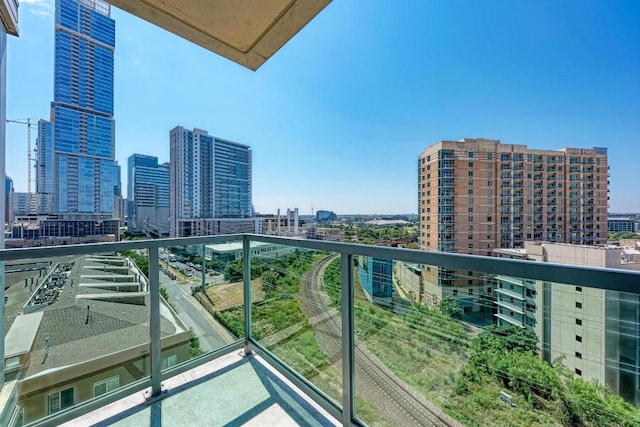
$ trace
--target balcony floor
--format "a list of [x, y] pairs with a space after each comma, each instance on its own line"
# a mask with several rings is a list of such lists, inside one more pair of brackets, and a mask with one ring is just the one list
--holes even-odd
[[173, 426], [177, 425], [226, 426], [263, 426], [267, 425], [290, 426], [336, 426], [341, 424], [303, 394], [303, 393], [270, 367], [259, 356], [243, 357], [236, 352], [204, 364], [163, 382], [163, 390], [168, 390], [163, 398], [150, 404], [145, 403], [145, 392], [137, 393], [79, 417], [63, 425], [68, 426]]

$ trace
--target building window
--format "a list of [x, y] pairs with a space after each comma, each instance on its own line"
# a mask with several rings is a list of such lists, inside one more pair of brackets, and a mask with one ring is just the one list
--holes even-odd
[[468, 209], [468, 213], [473, 213], [473, 207], [469, 207]]
[[471, 151], [469, 152], [468, 153], [468, 157], [472, 158], [474, 157], [474, 153]]
[[580, 302], [576, 302], [575, 305], [575, 307], [581, 309], [582, 307], [582, 303]]
[[582, 375], [582, 371], [580, 369], [576, 368], [575, 369], [575, 373], [579, 376], [581, 376]]
[[[469, 295], [473, 295], [473, 289], [468, 289], [468, 293]], [[471, 282], [471, 280], [468, 281]], [[471, 284], [470, 282], [469, 284]]]
[[468, 245], [468, 249], [473, 249], [473, 243], [469, 243]]
[[582, 359], [582, 354], [579, 352], [575, 352], [575, 357], [579, 359]]
[[166, 358], [162, 358], [161, 370], [165, 370], [174, 366], [177, 364], [177, 355], [174, 354]]
[[14, 356], [16, 357], [11, 357], [6, 359], [5, 365], [5, 369], [8, 370], [15, 368], [20, 366], [20, 356]]
[[473, 171], [468, 171], [468, 175], [469, 177], [473, 177]]
[[582, 325], [582, 320], [580, 319], [575, 319], [576, 326], [577, 325]]
[[576, 335], [576, 341], [578, 342], [582, 342], [582, 337], [578, 335]]
[[472, 161], [468, 162], [468, 167], [472, 168], [473, 166], [474, 168], [474, 165]]
[[453, 289], [453, 295], [458, 295], [458, 290], [457, 289]]
[[576, 286], [575, 290], [577, 291], [575, 292], [582, 292], [582, 287], [580, 286]]
[[70, 407], [74, 405], [74, 388], [73, 387], [54, 393], [47, 395], [47, 402], [48, 414], [52, 414]]
[[94, 396], [99, 396], [112, 391], [119, 387], [119, 375], [114, 376], [99, 382], [94, 383]]

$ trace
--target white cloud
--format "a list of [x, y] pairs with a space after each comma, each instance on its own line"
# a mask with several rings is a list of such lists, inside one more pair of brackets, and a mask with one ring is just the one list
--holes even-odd
[[54, 5], [53, 0], [20, 0], [20, 5], [26, 7], [29, 12], [35, 15], [44, 17], [48, 17], [53, 15], [54, 9]]

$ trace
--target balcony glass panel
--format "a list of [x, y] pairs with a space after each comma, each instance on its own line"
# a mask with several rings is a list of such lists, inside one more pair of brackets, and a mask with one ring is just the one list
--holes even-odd
[[164, 303], [182, 321], [189, 343], [188, 347], [182, 348], [183, 357], [167, 357], [162, 359], [162, 370], [168, 369], [182, 362], [205, 353], [219, 349], [237, 340], [238, 336], [236, 329], [242, 330], [243, 322], [242, 316], [237, 324], [229, 325], [223, 322], [225, 318], [221, 313], [234, 309], [242, 311], [244, 306], [244, 289], [242, 279], [242, 270], [237, 268], [242, 252], [242, 241], [206, 245], [177, 245], [161, 248], [159, 254], [159, 268], [160, 293]]
[[[5, 360], [12, 361], [6, 365], [3, 393], [13, 394], [15, 405], [13, 419], [19, 425], [30, 423], [71, 408], [78, 404], [117, 390], [122, 387], [148, 377], [150, 373], [149, 283], [145, 266], [136, 264], [136, 260], [147, 259], [146, 250], [41, 258], [28, 258], [7, 262], [5, 269]], [[179, 319], [163, 304], [161, 336], [165, 342], [171, 340], [179, 348], [184, 329]], [[163, 348], [163, 355], [176, 354], [168, 346]]]
[[[253, 252], [251, 257], [252, 295], [251, 317], [252, 327], [252, 338], [335, 402], [342, 402], [342, 373], [341, 369], [342, 355], [342, 339], [340, 315], [340, 271], [339, 256], [333, 253], [314, 251], [293, 246], [265, 244], [260, 243], [265, 250]], [[242, 316], [241, 306], [235, 315]]]
[[[636, 386], [640, 369], [640, 295], [620, 291], [633, 290], [640, 279], [638, 272], [587, 271], [539, 262], [522, 262], [376, 247], [249, 236], [256, 240], [246, 249], [237, 241], [239, 252], [209, 245], [165, 246], [148, 255], [139, 243], [126, 252], [50, 257], [8, 262], [4, 278], [7, 286], [6, 321], [6, 391], [15, 390], [15, 397], [5, 408], [14, 407], [13, 425], [80, 410], [76, 404], [115, 395], [136, 383], [154, 383], [153, 347], [159, 343], [164, 384], [184, 366], [204, 364], [196, 353], [216, 350], [229, 343], [240, 346], [245, 337], [245, 309], [250, 308], [251, 329], [245, 345], [276, 358], [290, 375], [309, 385], [312, 397], [334, 407], [336, 415], [349, 403], [345, 388], [353, 381], [353, 417], [369, 425], [451, 424], [454, 419], [465, 425], [561, 425], [572, 416], [587, 425], [634, 425], [640, 423], [640, 395]], [[156, 251], [159, 257], [160, 292], [160, 321], [155, 323], [150, 307], [155, 288], [146, 278]], [[343, 371], [343, 359], [350, 351], [348, 336], [342, 333], [345, 307], [354, 317], [353, 371]], [[211, 300], [213, 314], [203, 326], [193, 322], [193, 313], [180, 304], [180, 291], [205, 317], [209, 312], [201, 302]], [[341, 301], [343, 279], [353, 288], [353, 306]], [[225, 331], [226, 339], [218, 344], [209, 344], [210, 330]], [[252, 305], [245, 307], [245, 283], [250, 283]], [[41, 317], [36, 330], [23, 315]], [[249, 251], [251, 271], [245, 271], [244, 250]], [[197, 272], [193, 279], [180, 269], [189, 266]], [[352, 255], [352, 271], [340, 265]], [[207, 295], [197, 299], [191, 293], [203, 292]], [[55, 317], [72, 311], [75, 317]], [[207, 410], [189, 405], [185, 410]], [[201, 351], [194, 351], [194, 336]]]

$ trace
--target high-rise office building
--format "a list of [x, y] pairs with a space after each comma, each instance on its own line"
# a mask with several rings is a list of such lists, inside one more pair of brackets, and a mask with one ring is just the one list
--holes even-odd
[[[492, 256], [495, 248], [521, 248], [524, 241], [541, 241], [593, 245], [605, 244], [607, 240], [608, 177], [607, 148], [566, 148], [558, 150], [535, 150], [523, 145], [502, 144], [499, 140], [476, 139], [464, 139], [460, 141], [441, 141], [425, 149], [418, 159], [418, 196], [420, 223], [420, 248], [428, 250]], [[478, 298], [491, 293], [493, 286], [477, 275], [435, 267], [424, 269], [426, 301], [435, 305], [445, 295], [457, 296], [462, 302], [476, 303]]]
[[9, 204], [10, 195], [14, 190], [13, 184], [13, 180], [8, 176], [5, 173], [5, 194], [4, 198], [5, 202], [5, 206], [4, 213], [5, 223], [9, 222], [10, 215], [10, 211]]
[[43, 194], [53, 194], [53, 171], [54, 159], [53, 157], [54, 151], [51, 122], [41, 119], [38, 123], [38, 131], [36, 143], [37, 148], [36, 165], [36, 192]]
[[128, 230], [132, 232], [141, 232], [160, 237], [169, 233], [169, 196], [170, 180], [169, 163], [159, 165], [157, 157], [139, 154], [133, 154], [128, 159], [127, 170], [128, 174], [127, 201], [127, 218]]
[[231, 233], [243, 231], [254, 232], [257, 223], [253, 220], [246, 220], [253, 217], [251, 171], [251, 150], [249, 146], [211, 136], [206, 131], [198, 129], [188, 130], [178, 126], [170, 131], [170, 233], [171, 237]]
[[[54, 98], [51, 109], [53, 152], [51, 166], [45, 162], [43, 170], [38, 169], [38, 183], [45, 188], [49, 185], [46, 180], [52, 180], [51, 189], [54, 195], [54, 214], [76, 218], [91, 218], [111, 219], [114, 215], [116, 198], [120, 195], [120, 169], [115, 160], [113, 101], [115, 22], [110, 17], [110, 5], [102, 0], [56, 0], [55, 31]], [[46, 136], [39, 134], [46, 142]]]

